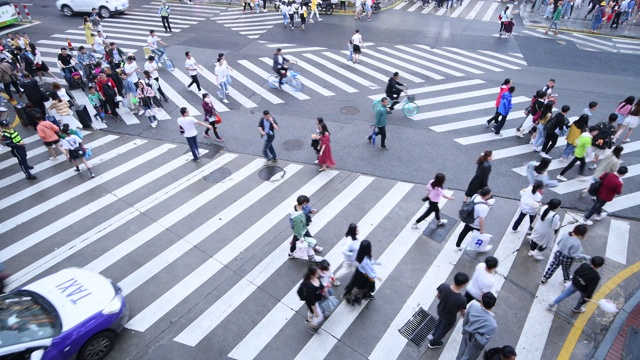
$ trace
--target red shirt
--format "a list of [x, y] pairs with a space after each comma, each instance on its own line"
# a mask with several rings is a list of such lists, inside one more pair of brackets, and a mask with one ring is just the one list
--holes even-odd
[[96, 81], [96, 85], [97, 91], [101, 94], [103, 98], [106, 98], [104, 93], [103, 90], [103, 85], [106, 83], [108, 83], [117, 94], [117, 89], [115, 84], [111, 78], [108, 77], [103, 81], [99, 79]]
[[621, 179], [614, 173], [605, 173], [598, 178], [603, 182], [597, 197], [601, 200], [608, 202], [612, 201], [616, 195], [620, 195], [622, 190], [623, 185]]
[[509, 87], [505, 85], [502, 85], [500, 88], [500, 90], [496, 100], [496, 107], [497, 109], [500, 105], [502, 95], [509, 90]]

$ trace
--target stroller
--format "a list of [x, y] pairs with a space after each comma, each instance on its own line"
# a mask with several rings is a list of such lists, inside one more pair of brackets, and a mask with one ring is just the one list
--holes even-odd
[[86, 86], [86, 82], [85, 82], [81, 73], [75, 69], [74, 70], [71, 75], [71, 81], [69, 85], [70, 89], [72, 90], [80, 88], [84, 91]]

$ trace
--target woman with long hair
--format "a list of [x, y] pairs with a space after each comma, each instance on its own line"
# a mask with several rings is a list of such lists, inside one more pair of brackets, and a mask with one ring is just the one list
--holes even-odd
[[553, 244], [554, 238], [560, 227], [560, 218], [556, 211], [562, 204], [561, 200], [553, 197], [547, 204], [540, 208], [537, 221], [529, 237], [531, 241], [528, 255], [537, 260], [543, 260], [544, 258], [542, 254], [544, 250]]
[[47, 65], [42, 59], [40, 52], [36, 47], [34, 43], [29, 43], [29, 51], [34, 60], [35, 68], [36, 69], [35, 74], [37, 74], [39, 78], [40, 83], [42, 83], [42, 73], [46, 73], [56, 80], [59, 79], [52, 73]]
[[470, 182], [467, 189], [465, 193], [465, 202], [483, 188], [488, 187], [488, 180], [491, 170], [492, 151], [487, 149], [476, 161], [477, 168], [474, 176]]
[[318, 164], [323, 166], [319, 171], [326, 171], [328, 167], [332, 168], [335, 166], [335, 162], [332, 156], [332, 153], [330, 141], [330, 134], [327, 126], [324, 120], [320, 125], [321, 130], [319, 136], [320, 144], [320, 148], [318, 160]]
[[624, 122], [626, 118], [630, 113], [633, 108], [633, 105], [635, 101], [635, 96], [628, 96], [626, 99], [619, 103], [618, 107], [615, 110], [615, 114], [619, 115], [616, 122], [618, 130], [620, 129]]
[[214, 74], [216, 75], [216, 80], [221, 90], [217, 93], [224, 103], [228, 103], [229, 102], [226, 98], [227, 95], [229, 95], [229, 87], [231, 80], [228, 72], [235, 70], [229, 66], [225, 58], [224, 53], [219, 53], [216, 63], [216, 66], [214, 70]]
[[419, 224], [427, 218], [431, 213], [435, 213], [435, 217], [437, 221], [437, 226], [442, 226], [447, 223], [447, 219], [441, 219], [440, 216], [439, 202], [442, 197], [449, 200], [454, 200], [454, 197], [444, 194], [443, 188], [445, 180], [445, 175], [442, 173], [437, 173], [434, 178], [427, 185], [427, 194], [422, 200], [428, 202], [428, 208], [415, 222], [411, 227], [415, 230], [419, 230]]
[[487, 125], [487, 127], [491, 127], [491, 123], [496, 123], [498, 120], [498, 118], [503, 115], [498, 111], [502, 96], [505, 92], [507, 92], [512, 85], [512, 82], [510, 78], [506, 78], [500, 86], [498, 95], [496, 99], [496, 111], [494, 115], [489, 119], [486, 121]]
[[90, 21], [88, 16], [84, 16], [83, 21], [83, 28], [85, 32], [85, 35], [86, 43], [92, 47], [93, 47], [94, 41], [92, 32], [93, 28], [93, 26], [91, 22]]
[[145, 85], [144, 81], [139, 80], [137, 84], [137, 88], [136, 95], [138, 102], [142, 107], [150, 123], [151, 127], [156, 128], [158, 119], [155, 115], [153, 103], [153, 98], [155, 97], [155, 93], [153, 92], [152, 88]]
[[590, 256], [586, 255], [582, 246], [581, 242], [584, 238], [588, 230], [586, 225], [582, 224], [576, 226], [572, 231], [561, 236], [557, 243], [557, 248], [553, 258], [546, 270], [540, 282], [541, 284], [545, 284], [553, 275], [557, 269], [561, 266], [562, 268], [564, 283], [565, 283], [571, 280], [571, 267], [574, 260], [577, 259], [590, 260]]
[[533, 146], [533, 150], [537, 152], [541, 151], [543, 145], [545, 141], [545, 137], [544, 126], [548, 120], [552, 117], [552, 113], [555, 102], [550, 100], [545, 104], [538, 117], [538, 121], [536, 127], [536, 132], [532, 137], [531, 142]]
[[[211, 99], [211, 95], [205, 92], [202, 96], [203, 100], [202, 105], [205, 117], [205, 122], [212, 126], [214, 135], [217, 141], [223, 142], [223, 138], [219, 136], [215, 122], [215, 117], [217, 113], [216, 109], [215, 109]], [[209, 132], [209, 128], [207, 128], [203, 135], [206, 138], [210, 138]]]
[[372, 248], [370, 240], [363, 240], [361, 243], [356, 256], [357, 268], [350, 282], [345, 289], [343, 296], [346, 300], [348, 304], [359, 304], [361, 299], [361, 298], [371, 300], [375, 299], [374, 293], [375, 291], [375, 279], [383, 280], [378, 276], [374, 268], [374, 265], [381, 265], [372, 258]]
[[518, 130], [516, 137], [523, 138], [525, 133], [528, 133], [535, 125], [533, 119], [543, 108], [545, 104], [544, 100], [547, 95], [547, 93], [541, 90], [538, 90], [535, 95], [530, 106], [529, 114], [525, 119], [525, 120]]
[[536, 180], [534, 184], [520, 191], [520, 212], [512, 227], [512, 232], [518, 232], [518, 229], [525, 217], [529, 216], [529, 227], [528, 232], [532, 232], [535, 218], [537, 212], [540, 207], [544, 189], [544, 183], [540, 180]]
[[[613, 173], [617, 172], [620, 165], [622, 161], [620, 158], [623, 151], [624, 151], [624, 147], [618, 144], [612, 151], [602, 159], [599, 165], [595, 170], [591, 179], [591, 182], [596, 182], [605, 173]], [[588, 187], [581, 191], [580, 197], [587, 195], [589, 187]]]
[[630, 141], [629, 137], [633, 131], [638, 125], [640, 117], [640, 99], [638, 99], [634, 106], [624, 120], [622, 124], [615, 135], [613, 140], [615, 143], [620, 136], [621, 136], [625, 129], [627, 130], [626, 134], [622, 140], [624, 142], [628, 142]]
[[345, 239], [344, 244], [342, 248], [342, 252], [344, 259], [342, 266], [339, 271], [335, 275], [337, 284], [339, 284], [338, 279], [342, 278], [346, 275], [352, 274], [355, 269], [357, 265], [356, 261], [356, 257], [358, 250], [360, 246], [360, 242], [357, 237], [359, 232], [357, 224], [351, 223], [348, 228], [345, 234]]
[[304, 276], [303, 281], [300, 286], [299, 293], [304, 294], [304, 300], [308, 310], [306, 323], [308, 328], [311, 333], [315, 333], [324, 319], [319, 303], [325, 297], [325, 291], [324, 286], [320, 280], [320, 271], [315, 264], [309, 264], [308, 268]]
[[572, 123], [567, 134], [566, 139], [567, 143], [564, 151], [562, 157], [558, 160], [563, 161], [567, 161], [572, 154], [575, 149], [575, 144], [578, 139], [582, 134], [588, 130], [589, 115], [583, 113], [579, 118]]

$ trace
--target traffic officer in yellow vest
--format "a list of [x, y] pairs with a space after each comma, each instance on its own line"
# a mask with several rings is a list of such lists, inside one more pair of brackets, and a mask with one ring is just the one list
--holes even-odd
[[18, 162], [27, 179], [32, 180], [37, 179], [37, 177], [31, 174], [29, 170], [34, 168], [27, 163], [27, 151], [24, 142], [17, 131], [11, 128], [10, 123], [6, 120], [2, 120], [0, 123], [2, 130], [1, 138], [3, 143], [11, 149], [11, 154], [18, 159]]
[[162, 22], [165, 32], [172, 32], [169, 20], [170, 12], [170, 8], [167, 4], [165, 0], [162, 0], [162, 4], [159, 8], [158, 14], [161, 18]]

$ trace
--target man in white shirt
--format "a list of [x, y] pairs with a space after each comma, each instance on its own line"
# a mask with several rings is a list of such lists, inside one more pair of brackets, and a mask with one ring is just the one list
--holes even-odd
[[202, 68], [191, 54], [190, 51], [186, 51], [185, 54], [186, 58], [185, 63], [185, 68], [188, 72], [192, 80], [186, 87], [190, 90], [190, 85], [196, 84], [199, 93], [201, 91], [201, 87], [198, 78], [197, 74], [198, 68], [202, 69]]
[[135, 61], [135, 57], [131, 54], [130, 53], [127, 57], [123, 70], [126, 75], [128, 80], [132, 82], [135, 86], [139, 79], [137, 75], [137, 71], [139, 71], [139, 67], [137, 65]]
[[158, 43], [162, 44], [162, 45], [166, 46], [167, 44], [160, 40], [156, 35], [154, 30], [150, 30], [150, 36], [148, 36], [147, 41], [149, 47], [152, 53], [153, 53], [157, 56], [156, 61], [157, 65], [161, 67], [160, 61], [161, 61], [165, 53], [165, 49], [161, 48], [158, 47]]
[[474, 202], [474, 222], [471, 224], [466, 223], [459, 235], [455, 246], [459, 249], [465, 237], [472, 231], [479, 231], [480, 234], [484, 234], [484, 220], [488, 212], [490, 207], [493, 203], [492, 192], [488, 186], [480, 190], [479, 194], [473, 196], [469, 201]]
[[189, 113], [186, 107], [181, 107], [180, 112], [182, 116], [176, 121], [180, 127], [181, 131], [186, 139], [192, 153], [193, 157], [192, 161], [199, 162], [199, 151], [197, 141], [197, 131], [195, 127], [196, 124], [201, 125], [207, 127], [211, 130], [213, 130], [212, 126], [203, 122], [199, 121], [194, 118], [189, 116]]
[[101, 30], [97, 30], [97, 35], [94, 39], [93, 50], [98, 53], [104, 55], [106, 51], [105, 48], [109, 46], [108, 42], [107, 41], [107, 37]]
[[468, 303], [474, 300], [481, 301], [483, 294], [488, 292], [495, 293], [495, 281], [493, 273], [498, 266], [498, 259], [493, 256], [488, 256], [483, 263], [479, 263], [476, 267], [471, 279], [466, 289], [465, 297]]

